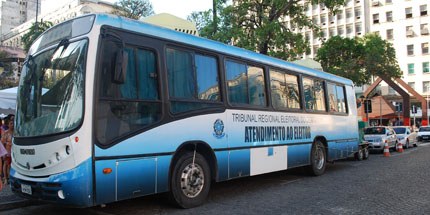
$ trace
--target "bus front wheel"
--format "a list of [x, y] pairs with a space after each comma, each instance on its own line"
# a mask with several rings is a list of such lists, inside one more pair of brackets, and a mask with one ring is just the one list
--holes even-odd
[[183, 208], [190, 208], [198, 206], [202, 204], [206, 199], [208, 195], [210, 187], [211, 180], [210, 169], [208, 164], [206, 160], [203, 156], [198, 153], [188, 152], [181, 156], [175, 164], [172, 174], [171, 183], [171, 188], [170, 195], [172, 200], [179, 206]]
[[324, 145], [318, 140], [312, 145], [311, 154], [311, 164], [308, 168], [308, 172], [312, 175], [317, 176], [324, 174], [326, 166], [326, 151]]

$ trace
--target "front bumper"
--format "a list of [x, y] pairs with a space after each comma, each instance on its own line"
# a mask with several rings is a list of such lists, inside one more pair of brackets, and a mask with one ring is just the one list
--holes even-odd
[[45, 177], [33, 177], [25, 176], [12, 169], [11, 168], [10, 180], [11, 188], [13, 192], [23, 197], [28, 199], [44, 201], [52, 203], [57, 203], [79, 207], [88, 207], [94, 204], [92, 192], [93, 192], [92, 186], [91, 167], [91, 159], [88, 160], [71, 170], [61, 173]]

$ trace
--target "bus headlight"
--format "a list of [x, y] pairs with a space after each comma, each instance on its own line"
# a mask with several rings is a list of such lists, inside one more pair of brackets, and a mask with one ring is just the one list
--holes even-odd
[[58, 197], [61, 199], [65, 199], [65, 197], [63, 191], [64, 190], [59, 190], [58, 193]]

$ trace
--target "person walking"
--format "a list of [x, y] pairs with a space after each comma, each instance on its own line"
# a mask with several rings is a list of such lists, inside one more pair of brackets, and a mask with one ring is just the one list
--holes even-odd
[[12, 142], [14, 127], [14, 121], [12, 120], [8, 120], [8, 129], [2, 136], [1, 141], [4, 145], [7, 153], [6, 154], [4, 157], [3, 172], [4, 176], [4, 180], [5, 184], [7, 184], [9, 180], [9, 176], [11, 164], [11, 154]]

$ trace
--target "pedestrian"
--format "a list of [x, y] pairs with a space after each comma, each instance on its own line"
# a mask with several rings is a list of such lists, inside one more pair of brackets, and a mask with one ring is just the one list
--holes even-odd
[[9, 181], [9, 177], [11, 162], [11, 154], [12, 142], [14, 127], [14, 121], [10, 120], [8, 120], [8, 129], [2, 136], [1, 141], [4, 145], [7, 152], [7, 153], [4, 157], [3, 171], [4, 177], [4, 181], [6, 185]]

